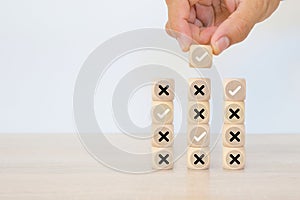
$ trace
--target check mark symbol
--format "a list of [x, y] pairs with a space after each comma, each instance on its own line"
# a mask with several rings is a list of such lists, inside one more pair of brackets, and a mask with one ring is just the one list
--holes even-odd
[[161, 119], [165, 117], [170, 111], [170, 109], [166, 109], [163, 113], [157, 113], [157, 116]]
[[201, 57], [197, 56], [194, 58], [199, 62], [203, 61], [205, 57], [209, 55], [208, 52], [205, 52]]
[[243, 87], [239, 86], [234, 90], [232, 91], [233, 90], [229, 90], [229, 94], [232, 96], [236, 95], [241, 89]]
[[198, 136], [194, 136], [194, 139], [198, 142], [204, 138], [207, 134], [206, 130], [205, 132], [204, 132], [197, 137]]

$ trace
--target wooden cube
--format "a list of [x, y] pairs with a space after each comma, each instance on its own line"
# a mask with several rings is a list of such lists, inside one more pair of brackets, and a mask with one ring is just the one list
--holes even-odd
[[173, 145], [174, 133], [174, 129], [173, 125], [152, 125], [152, 146], [157, 147], [163, 148], [170, 147]]
[[188, 140], [188, 146], [198, 148], [208, 147], [210, 143], [210, 130], [209, 125], [205, 124], [197, 125], [193, 125], [189, 124], [188, 127], [188, 132], [187, 136]]
[[233, 148], [223, 147], [223, 168], [226, 169], [235, 170], [244, 169], [245, 165], [245, 150], [242, 146], [242, 148]]
[[210, 163], [210, 150], [208, 147], [204, 148], [198, 148], [188, 147], [187, 154], [187, 167], [190, 169], [199, 169], [203, 170], [205, 169], [209, 169]]
[[211, 83], [210, 79], [206, 78], [192, 78], [194, 79], [189, 79], [189, 89], [188, 94], [189, 100], [194, 101], [209, 101], [211, 93]]
[[224, 124], [222, 133], [223, 145], [223, 146], [228, 147], [243, 147], [245, 144], [245, 127], [244, 125], [240, 125]]
[[172, 169], [173, 167], [174, 158], [173, 153], [173, 149], [171, 148], [160, 148], [152, 147], [152, 165], [153, 169], [159, 169], [157, 170], [166, 169]]
[[225, 102], [224, 117], [224, 122], [227, 124], [243, 124], [245, 120], [245, 106], [244, 102], [235, 102], [227, 101]]
[[197, 68], [209, 68], [213, 65], [212, 64], [213, 55], [211, 46], [205, 45], [192, 45], [191, 44], [189, 57], [190, 67]]
[[224, 82], [224, 88], [225, 100], [230, 101], [244, 101], [246, 97], [246, 83], [245, 79], [225, 79]]
[[152, 100], [157, 101], [173, 101], [174, 97], [175, 83], [173, 79], [163, 79], [155, 81], [152, 87]]
[[194, 124], [207, 124], [209, 123], [210, 113], [210, 106], [209, 102], [205, 101], [201, 102], [196, 102], [190, 101], [188, 105], [188, 119], [189, 123]]
[[166, 124], [172, 124], [173, 122], [174, 114], [173, 102], [163, 102], [153, 101], [152, 106], [152, 123], [155, 124], [159, 124], [163, 125]]

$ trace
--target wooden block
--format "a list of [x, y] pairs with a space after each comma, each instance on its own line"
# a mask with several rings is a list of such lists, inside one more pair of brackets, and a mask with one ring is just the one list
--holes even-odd
[[243, 124], [245, 119], [245, 106], [244, 102], [237, 102], [225, 101], [224, 119], [224, 122], [227, 124]]
[[173, 145], [174, 133], [174, 129], [173, 125], [152, 125], [152, 146], [157, 147], [163, 148], [170, 147]]
[[175, 83], [173, 79], [163, 79], [155, 81], [152, 87], [152, 100], [157, 101], [173, 101], [174, 97], [175, 85]]
[[203, 170], [205, 169], [209, 169], [210, 163], [210, 150], [208, 147], [204, 148], [198, 148], [188, 147], [187, 154], [187, 167], [190, 169], [199, 169]]
[[174, 158], [173, 155], [173, 149], [171, 148], [160, 148], [152, 147], [152, 165], [153, 169], [160, 169], [158, 170], [165, 169], [172, 169], [173, 167]]
[[211, 93], [211, 83], [210, 79], [206, 78], [192, 78], [194, 79], [189, 79], [189, 95], [188, 93], [189, 100], [194, 101], [209, 101]]
[[206, 45], [192, 45], [191, 44], [189, 57], [190, 67], [199, 68], [210, 68], [212, 65], [212, 57], [213, 59], [212, 49], [210, 46]]
[[245, 126], [243, 125], [238, 125], [224, 124], [222, 134], [223, 142], [223, 146], [228, 147], [243, 147], [245, 144]]
[[188, 140], [188, 146], [199, 148], [208, 147], [210, 143], [210, 130], [209, 125], [205, 124], [199, 125], [193, 125], [189, 124], [188, 127], [188, 132], [187, 136]]
[[224, 88], [225, 100], [232, 101], [244, 101], [246, 97], [246, 83], [245, 79], [225, 79], [224, 82]]
[[223, 167], [224, 169], [228, 169], [235, 170], [244, 169], [245, 165], [245, 152], [244, 148], [233, 148], [223, 147]]
[[173, 106], [173, 102], [163, 102], [153, 101], [152, 106], [152, 123], [155, 124], [162, 124], [160, 125], [168, 124], [172, 124], [173, 122], [174, 115], [173, 113], [174, 111]]
[[207, 124], [209, 123], [210, 111], [210, 106], [209, 102], [205, 101], [201, 102], [196, 102], [190, 101], [188, 105], [188, 117], [189, 123], [194, 124]]

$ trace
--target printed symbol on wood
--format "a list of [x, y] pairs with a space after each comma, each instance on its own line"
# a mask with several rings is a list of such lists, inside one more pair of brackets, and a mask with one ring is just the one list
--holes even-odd
[[212, 65], [212, 50], [210, 46], [200, 45], [191, 45], [190, 50], [190, 67], [201, 68], [210, 68]]

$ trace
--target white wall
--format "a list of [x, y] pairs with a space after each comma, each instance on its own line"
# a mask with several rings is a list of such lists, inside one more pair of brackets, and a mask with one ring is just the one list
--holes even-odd
[[[29, 132], [44, 133], [51, 133], [74, 132], [72, 105], [73, 86], [80, 67], [91, 51], [104, 41], [121, 32], [146, 27], [164, 27], [166, 19], [166, 7], [163, 0], [139, 0], [116, 1], [90, 0], [81, 1], [75, 0], [2, 0], [0, 10], [0, 133], [12, 132], [25, 133]], [[298, 124], [298, 113], [300, 113], [300, 78], [300, 57], [297, 52], [297, 48], [300, 44], [299, 1], [284, 1], [277, 12], [268, 20], [256, 27], [246, 41], [233, 47], [214, 61], [224, 77], [246, 77], [248, 82], [247, 113], [247, 127], [249, 133], [300, 133], [300, 128]], [[112, 123], [108, 128], [114, 129]], [[259, 115], [256, 110], [260, 110]]]

